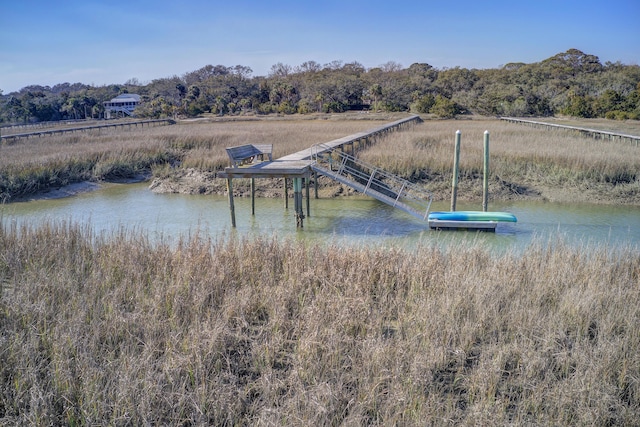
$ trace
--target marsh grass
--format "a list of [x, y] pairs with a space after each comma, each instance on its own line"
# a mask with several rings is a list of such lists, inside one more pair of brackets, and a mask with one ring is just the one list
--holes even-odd
[[60, 135], [23, 139], [0, 146], [0, 201], [10, 201], [20, 196], [85, 180], [107, 180], [131, 178], [141, 174], [148, 174], [157, 169], [166, 175], [167, 170], [162, 167], [169, 164], [174, 168], [192, 168], [215, 172], [228, 166], [229, 162], [224, 147], [254, 143], [273, 143], [276, 157], [307, 148], [316, 143], [324, 142], [367, 129], [385, 122], [386, 117], [374, 118], [370, 120], [262, 120], [240, 121], [207, 121], [187, 122], [176, 125], [142, 129], [106, 129], [78, 134]]
[[[490, 193], [494, 198], [507, 199], [537, 195], [550, 188], [581, 194], [589, 194], [592, 199], [620, 203], [640, 204], [640, 192], [638, 147], [618, 141], [596, 140], [562, 131], [536, 129], [492, 119], [427, 121], [388, 135], [358, 154], [363, 160], [424, 186], [441, 198], [447, 197], [450, 190], [454, 135], [457, 129], [462, 131], [460, 174], [461, 198], [478, 200], [482, 190], [483, 132], [490, 131], [491, 170]], [[350, 115], [341, 119], [299, 118], [220, 121], [212, 119], [144, 129], [95, 131], [89, 133], [26, 139], [0, 146], [0, 199], [10, 201], [17, 197], [83, 180], [117, 180], [151, 173], [160, 178], [178, 177], [189, 169], [214, 174], [230, 164], [224, 147], [255, 143], [273, 143], [275, 158], [325, 142], [366, 130], [399, 118], [374, 115]]]
[[640, 417], [640, 287], [640, 253], [628, 248], [574, 248], [561, 243], [533, 244], [524, 254], [493, 256], [478, 247], [421, 247], [411, 253], [392, 248], [361, 249], [317, 246], [265, 237], [248, 240], [229, 237], [213, 240], [197, 235], [174, 244], [152, 243], [141, 233], [125, 230], [97, 237], [89, 228], [55, 222], [37, 227], [3, 225], [0, 235], [0, 423], [14, 425], [624, 425], [634, 425]]
[[497, 120], [461, 120], [457, 121], [426, 121], [407, 130], [389, 135], [387, 139], [360, 154], [363, 159], [393, 173], [415, 181], [422, 182], [431, 190], [449, 191], [452, 175], [455, 132], [461, 130], [460, 184], [473, 191], [466, 196], [477, 199], [482, 188], [484, 131], [488, 129], [490, 137], [490, 193], [508, 198], [510, 193], [514, 196], [536, 191], [540, 188], [573, 188], [577, 192], [598, 188], [601, 197], [617, 192], [626, 193], [628, 199], [618, 198], [616, 202], [629, 203], [640, 203], [640, 159], [638, 146], [622, 142], [597, 140], [565, 132], [530, 128]]

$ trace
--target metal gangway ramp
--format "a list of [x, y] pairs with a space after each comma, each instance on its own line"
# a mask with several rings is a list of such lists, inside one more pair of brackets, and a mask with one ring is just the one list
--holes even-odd
[[329, 177], [362, 193], [403, 211], [423, 221], [427, 221], [433, 194], [408, 181], [365, 162], [345, 152], [340, 148], [325, 144], [317, 144], [312, 147], [312, 156], [313, 162], [311, 168], [319, 174]]

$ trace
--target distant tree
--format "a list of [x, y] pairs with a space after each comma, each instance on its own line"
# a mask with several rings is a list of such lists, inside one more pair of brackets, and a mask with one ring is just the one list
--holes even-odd
[[324, 69], [331, 70], [338, 70], [343, 67], [343, 61], [339, 60], [334, 60], [324, 65]]
[[568, 97], [568, 104], [563, 110], [564, 114], [576, 117], [589, 118], [593, 116], [593, 110], [592, 112], [591, 101], [587, 97], [573, 93]]
[[315, 61], [307, 61], [295, 68], [295, 72], [300, 73], [315, 73], [319, 72], [322, 68], [320, 64]]
[[426, 113], [430, 112], [436, 101], [435, 97], [431, 94], [424, 94], [426, 95], [417, 96], [415, 100], [411, 105], [411, 110], [417, 113]]
[[388, 61], [380, 66], [383, 72], [388, 73], [396, 72], [402, 70], [403, 68], [401, 64], [397, 62], [393, 61]]
[[342, 72], [350, 75], [359, 76], [365, 72], [366, 70], [364, 66], [358, 62], [354, 61], [354, 62], [344, 64], [342, 68], [341, 69]]
[[564, 53], [560, 53], [542, 62], [542, 66], [550, 66], [562, 73], [574, 76], [578, 73], [590, 73], [602, 71], [603, 67], [598, 57], [593, 55], [586, 54], [577, 49], [570, 49]]
[[605, 117], [607, 112], [620, 110], [624, 110], [623, 104], [625, 100], [621, 94], [614, 90], [609, 89], [604, 91], [604, 92], [601, 96], [594, 100], [593, 105], [593, 112], [596, 116]]
[[379, 100], [383, 94], [382, 86], [377, 83], [375, 83], [370, 87], [369, 92], [370, 95], [373, 99], [373, 109], [374, 111], [378, 111], [378, 104]]
[[248, 66], [236, 65], [230, 69], [232, 73], [233, 74], [242, 78], [245, 79], [249, 78], [253, 72], [253, 70], [249, 67]]
[[457, 108], [456, 104], [452, 100], [445, 97], [441, 95], [437, 95], [434, 104], [429, 111], [437, 116], [437, 117], [446, 119], [455, 117], [457, 113]]
[[464, 68], [456, 67], [439, 72], [435, 85], [444, 96], [451, 97], [453, 94], [458, 92], [469, 91], [479, 79], [478, 75], [474, 71]]
[[272, 66], [269, 73], [269, 77], [285, 78], [290, 75], [292, 71], [292, 67], [289, 65], [281, 63], [279, 63], [272, 65]]
[[176, 90], [177, 88], [180, 99], [182, 99], [186, 96], [187, 92], [187, 89], [184, 84], [180, 82], [176, 86]]
[[187, 96], [190, 100], [194, 100], [198, 98], [200, 95], [200, 91], [199, 87], [195, 85], [191, 85], [188, 90], [188, 92]]

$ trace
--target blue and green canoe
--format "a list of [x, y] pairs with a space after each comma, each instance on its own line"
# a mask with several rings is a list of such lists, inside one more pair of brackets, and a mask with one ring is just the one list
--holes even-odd
[[429, 221], [458, 221], [481, 222], [517, 222], [517, 218], [513, 214], [506, 212], [495, 212], [473, 211], [450, 211], [448, 212], [433, 212], [429, 213], [428, 218]]

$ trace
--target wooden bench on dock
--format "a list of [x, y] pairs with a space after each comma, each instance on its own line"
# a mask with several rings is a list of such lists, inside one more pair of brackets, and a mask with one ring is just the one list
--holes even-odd
[[226, 150], [231, 162], [233, 169], [243, 165], [254, 163], [258, 158], [262, 161], [264, 161], [266, 155], [269, 161], [272, 161], [273, 144], [249, 144], [245, 145], [232, 147], [227, 147]]

